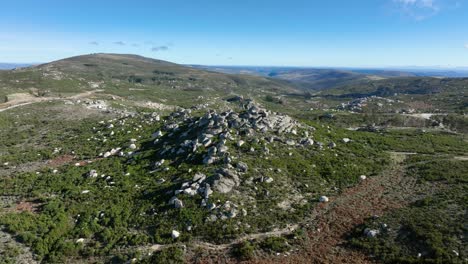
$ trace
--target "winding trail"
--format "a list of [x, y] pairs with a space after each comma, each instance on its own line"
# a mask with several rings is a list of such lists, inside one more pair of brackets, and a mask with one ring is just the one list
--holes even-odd
[[[200, 241], [195, 241], [191, 242], [188, 246], [201, 249], [212, 251], [218, 251], [227, 250], [231, 248], [235, 245], [240, 243], [244, 241], [260, 239], [276, 236], [286, 235], [291, 233], [299, 227], [299, 225], [291, 225], [286, 228], [262, 233], [249, 234], [234, 240], [229, 243], [223, 244], [216, 244]], [[154, 244], [147, 247], [141, 247], [140, 250], [151, 252], [156, 252], [174, 246], [174, 244], [168, 244], [164, 245], [158, 244]]]

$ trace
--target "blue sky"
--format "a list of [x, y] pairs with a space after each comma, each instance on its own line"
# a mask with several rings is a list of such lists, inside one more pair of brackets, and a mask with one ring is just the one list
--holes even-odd
[[124, 1], [92, 0], [69, 1], [63, 0], [13, 0], [0, 3], [0, 62], [44, 62], [82, 54], [99, 52], [128, 53], [188, 64], [228, 65], [325, 66], [337, 67], [438, 66], [448, 67], [468, 66], [468, 0], [329, 0], [325, 1], [303, 0], [143, 0]]

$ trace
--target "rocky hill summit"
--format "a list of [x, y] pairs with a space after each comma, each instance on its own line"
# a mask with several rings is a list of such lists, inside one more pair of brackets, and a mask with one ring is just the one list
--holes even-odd
[[[199, 195], [202, 199], [200, 205], [210, 210], [216, 209], [215, 203], [210, 201], [210, 195], [214, 192], [226, 194], [231, 192], [242, 184], [251, 185], [255, 182], [272, 183], [274, 178], [262, 176], [244, 178], [250, 167], [244, 162], [238, 151], [244, 149], [260, 158], [268, 158], [270, 154], [269, 145], [276, 143], [286, 147], [311, 147], [315, 144], [312, 138], [313, 127], [301, 124], [288, 116], [266, 110], [252, 100], [239, 97], [228, 99], [238, 110], [232, 109], [219, 113], [215, 110], [208, 110], [202, 117], [191, 117], [191, 109], [185, 109], [172, 113], [164, 124], [163, 128], [153, 134], [155, 148], [158, 149], [157, 154], [158, 160], [154, 163], [152, 172], [167, 170], [168, 160], [174, 164], [187, 163], [193, 163], [203, 165], [208, 168], [209, 176], [202, 173], [196, 173], [191, 180], [182, 182], [179, 189], [174, 191], [174, 196], [169, 200], [169, 204], [177, 208], [183, 207], [183, 202], [179, 200], [178, 195], [194, 196]], [[229, 213], [230, 217], [236, 217], [235, 209]], [[321, 142], [315, 145], [321, 147]], [[218, 218], [212, 215], [210, 219]], [[244, 214], [248, 213], [243, 209]]]
[[[88, 170], [82, 175], [88, 184], [100, 186], [102, 181], [109, 191], [126, 182], [128, 188], [135, 193], [133, 209], [143, 213], [135, 219], [139, 224], [141, 231], [159, 234], [154, 242], [166, 244], [177, 241], [185, 241], [191, 237], [212, 242], [228, 242], [243, 234], [259, 232], [272, 232], [302, 222], [306, 213], [317, 203], [330, 201], [328, 196], [338, 192], [341, 188], [359, 181], [359, 176], [373, 174], [380, 165], [373, 164], [369, 157], [380, 158], [372, 149], [338, 133], [331, 127], [303, 122], [287, 115], [269, 110], [254, 100], [238, 96], [225, 98], [223, 107], [209, 107], [205, 104], [179, 109], [172, 112], [163, 111], [150, 113], [119, 113], [120, 117], [100, 122], [93, 129], [95, 135], [90, 137], [92, 141], [105, 142], [109, 148], [99, 154], [97, 164], [92, 163], [76, 164]], [[98, 166], [101, 162], [120, 165], [111, 165], [122, 168], [121, 176], [102, 173], [109, 168]], [[82, 190], [80, 195], [98, 195], [91, 189]], [[350, 148], [360, 151], [361, 155], [350, 154]], [[334, 164], [342, 164], [338, 169]], [[169, 235], [176, 232], [177, 236]]]

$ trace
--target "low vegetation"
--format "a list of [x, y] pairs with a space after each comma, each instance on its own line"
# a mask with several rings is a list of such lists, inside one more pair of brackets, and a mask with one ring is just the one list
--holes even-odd
[[[221, 255], [244, 261], [280, 255], [285, 257], [305, 251], [315, 229], [317, 208], [322, 208], [319, 197], [326, 197], [333, 211], [333, 198], [347, 194], [347, 190], [365, 183], [365, 179], [376, 179], [394, 168], [394, 155], [407, 157], [400, 167], [406, 180], [416, 182], [412, 200], [398, 208], [369, 219], [352, 230], [347, 240], [353, 248], [386, 263], [463, 263], [467, 256], [466, 235], [467, 151], [465, 106], [460, 101], [464, 94], [464, 80], [408, 78], [365, 82], [361, 88], [353, 81], [342, 87], [316, 94], [309, 91], [305, 93], [283, 81], [260, 77], [214, 73], [141, 57], [100, 54], [74, 58], [33, 68], [0, 72], [0, 97], [16, 93], [25, 93], [49, 99], [0, 112], [0, 227], [18, 242], [0, 250], [5, 257], [0, 262], [10, 263], [29, 252], [40, 263], [63, 263], [71, 260], [116, 263], [135, 261], [143, 263], [182, 263], [195, 255], [195, 248], [205, 251], [201, 256]], [[436, 99], [434, 105], [421, 104], [429, 95]], [[378, 230], [376, 237], [364, 235], [366, 229]], [[418, 116], [423, 109], [441, 114]], [[376, 93], [381, 97], [367, 97]]]

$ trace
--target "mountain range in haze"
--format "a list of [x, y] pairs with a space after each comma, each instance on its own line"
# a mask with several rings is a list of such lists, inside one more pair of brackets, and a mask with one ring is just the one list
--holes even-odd
[[6, 63], [0, 62], [0, 70], [8, 70], [17, 68], [28, 67], [35, 65], [37, 65], [37, 63]]

